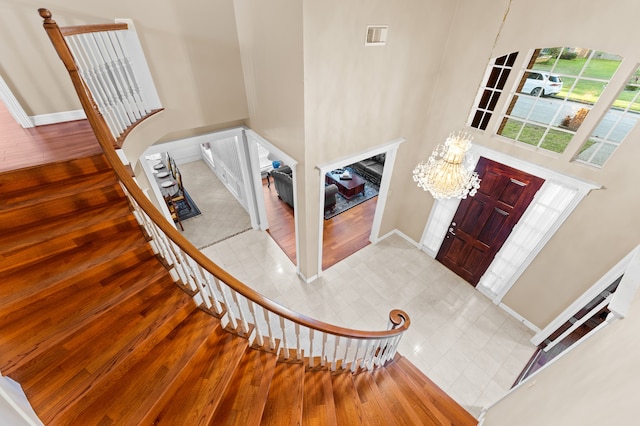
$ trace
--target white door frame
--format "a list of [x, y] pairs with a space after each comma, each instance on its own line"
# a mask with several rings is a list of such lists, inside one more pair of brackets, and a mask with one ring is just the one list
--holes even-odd
[[324, 202], [325, 174], [335, 169], [381, 154], [385, 153], [385, 162], [382, 175], [376, 208], [373, 221], [371, 233], [369, 239], [374, 244], [380, 240], [380, 227], [385, 206], [397, 150], [402, 142], [406, 140], [405, 138], [400, 138], [381, 145], [377, 146], [350, 156], [346, 157], [316, 166], [319, 171], [319, 187], [318, 236], [318, 272], [317, 277], [322, 276], [323, 242], [324, 216]]
[[264, 196], [262, 189], [262, 179], [260, 175], [260, 171], [257, 144], [260, 144], [270, 152], [274, 154], [287, 165], [291, 168], [292, 172], [294, 207], [294, 225], [296, 252], [296, 273], [300, 276], [299, 241], [297, 206], [297, 175], [296, 171], [297, 161], [281, 150], [266, 139], [254, 131], [248, 128], [244, 128], [249, 150], [249, 160], [251, 165], [252, 181], [255, 188], [255, 199], [254, 199], [262, 230], [266, 230], [268, 226]]
[[[562, 174], [557, 172], [537, 165], [479, 145], [473, 145], [471, 153], [477, 157], [482, 156], [489, 159], [542, 178], [548, 181], [552, 181], [577, 189], [578, 194], [575, 200], [566, 207], [563, 213], [549, 228], [540, 242], [530, 250], [529, 255], [516, 271], [510, 277], [504, 277], [506, 284], [505, 288], [497, 295], [487, 294], [494, 302], [513, 314], [518, 315], [500, 302], [502, 298], [550, 239], [557, 230], [579, 203], [591, 190], [601, 188], [601, 186]], [[438, 248], [444, 239], [450, 221], [445, 222], [441, 217], [437, 221], [432, 218], [440, 216], [444, 217], [453, 216], [460, 200], [447, 203], [438, 202], [434, 204], [421, 239], [419, 247], [433, 258], [438, 253]], [[526, 214], [521, 220], [526, 220]], [[526, 320], [525, 324], [532, 326]], [[540, 330], [533, 328], [536, 332]], [[443, 209], [448, 209], [443, 213]], [[486, 270], [490, 270], [491, 266]]]

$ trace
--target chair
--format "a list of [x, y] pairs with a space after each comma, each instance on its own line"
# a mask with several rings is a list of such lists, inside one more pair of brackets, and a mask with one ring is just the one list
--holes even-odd
[[178, 189], [177, 194], [171, 197], [171, 201], [175, 203], [184, 201], [189, 209], [189, 210], [193, 210], [189, 203], [187, 197], [186, 199], [184, 188], [182, 182], [181, 173], [175, 169], [176, 171], [175, 177], [178, 187]]
[[165, 201], [167, 205], [169, 211], [174, 222], [178, 224], [181, 230], [184, 231], [184, 228], [182, 224], [176, 208], [174, 203], [170, 197], [165, 197]]

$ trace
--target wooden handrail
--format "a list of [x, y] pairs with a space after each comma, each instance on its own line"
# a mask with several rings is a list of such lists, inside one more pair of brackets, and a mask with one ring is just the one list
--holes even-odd
[[[74, 87], [91, 126], [110, 164], [128, 193], [162, 232], [196, 262], [214, 276], [238, 293], [269, 311], [300, 325], [332, 335], [354, 339], [371, 340], [395, 337], [401, 335], [410, 325], [409, 316], [402, 310], [392, 310], [389, 319], [393, 326], [389, 330], [379, 331], [362, 331], [336, 326], [305, 316], [264, 297], [237, 279], [204, 255], [170, 224], [141, 190], [133, 179], [115, 151], [113, 146], [118, 146], [94, 100], [92, 95], [80, 75], [72, 54], [64, 38], [65, 28], [61, 29], [53, 19], [49, 9], [38, 9], [40, 16], [44, 19], [43, 25], [54, 47], [68, 71]], [[72, 34], [81, 34], [83, 26], [75, 26]], [[95, 31], [96, 25], [86, 25], [86, 31]], [[137, 124], [157, 112], [155, 111], [139, 120]]]

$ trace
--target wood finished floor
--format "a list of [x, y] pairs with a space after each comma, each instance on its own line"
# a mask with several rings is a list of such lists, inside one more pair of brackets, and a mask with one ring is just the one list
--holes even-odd
[[[376, 196], [328, 220], [324, 220], [323, 231], [323, 256], [322, 269], [325, 270], [370, 244], [369, 238], [371, 231], [377, 200]], [[263, 190], [269, 226], [268, 232], [274, 240], [295, 265], [296, 259], [296, 253], [294, 219], [294, 210], [287, 204], [279, 199], [274, 185], [267, 186], [266, 178], [263, 182]]]
[[89, 156], [102, 152], [87, 120], [81, 120], [57, 124], [48, 125], [27, 129], [22, 128], [13, 118], [3, 103], [0, 101], [0, 171], [12, 170], [59, 161]]

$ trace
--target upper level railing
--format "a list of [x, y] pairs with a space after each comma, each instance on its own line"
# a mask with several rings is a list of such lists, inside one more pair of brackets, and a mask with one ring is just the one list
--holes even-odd
[[[107, 42], [114, 39], [113, 33], [127, 28], [119, 24], [59, 28], [47, 9], [38, 9], [44, 20], [44, 27], [68, 71], [84, 110], [104, 153], [120, 180], [123, 190], [128, 197], [134, 214], [155, 252], [167, 267], [174, 281], [191, 294], [200, 308], [219, 318], [227, 329], [248, 338], [252, 345], [261, 349], [278, 353], [284, 358], [304, 359], [309, 367], [325, 366], [333, 370], [340, 368], [354, 372], [360, 369], [371, 369], [381, 365], [395, 356], [399, 341], [411, 323], [407, 314], [399, 310], [390, 311], [388, 330], [376, 331], [361, 331], [344, 328], [318, 321], [295, 312], [266, 298], [235, 278], [201, 253], [169, 223], [143, 193], [122, 163], [114, 148], [120, 146], [133, 127], [156, 112], [145, 108], [138, 100], [126, 70], [128, 61], [124, 50], [115, 53], [117, 60], [107, 64], [115, 47]], [[90, 63], [87, 68], [79, 67], [76, 61]], [[91, 43], [85, 34], [93, 34]]]

